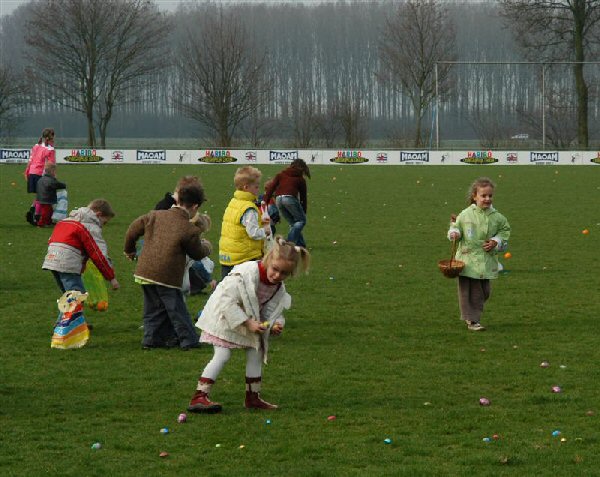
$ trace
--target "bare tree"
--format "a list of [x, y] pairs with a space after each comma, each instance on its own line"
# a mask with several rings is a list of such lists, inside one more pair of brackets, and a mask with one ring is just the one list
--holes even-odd
[[307, 148], [311, 147], [315, 138], [317, 126], [317, 116], [314, 102], [308, 100], [300, 105], [292, 112], [291, 125], [293, 137], [293, 146], [300, 148]]
[[339, 106], [339, 121], [344, 134], [344, 146], [348, 148], [361, 148], [365, 146], [368, 135], [367, 119], [363, 111], [363, 108], [359, 100], [352, 100], [346, 97]]
[[7, 68], [0, 66], [0, 137], [10, 135], [10, 132], [16, 128], [19, 121], [19, 110], [23, 103], [24, 86], [17, 76], [15, 75]]
[[[546, 86], [545, 102], [546, 107], [545, 126], [546, 139], [557, 149], [566, 149], [572, 145], [578, 136], [577, 118], [578, 114], [573, 95], [572, 89], [564, 87], [554, 86]], [[530, 131], [538, 137], [542, 135], [543, 131], [542, 122], [539, 114], [534, 114], [522, 108], [517, 108], [518, 115], [527, 126]]]
[[577, 122], [578, 126], [577, 137], [579, 146], [587, 149], [589, 145], [588, 119], [589, 113], [589, 89], [584, 72], [585, 62], [588, 58], [598, 60], [598, 48], [600, 48], [600, 0], [501, 0], [504, 14], [514, 31], [517, 41], [525, 50], [528, 57], [550, 62], [563, 60], [576, 61], [573, 68], [577, 101]]
[[33, 16], [29, 23], [27, 41], [30, 48], [29, 54], [33, 64], [30, 75], [49, 95], [49, 100], [58, 101], [62, 106], [84, 113], [87, 119], [88, 143], [89, 147], [96, 147], [96, 126], [100, 135], [101, 147], [105, 147], [107, 128], [116, 105], [137, 100], [139, 91], [143, 90], [152, 73], [165, 64], [165, 56], [161, 52], [161, 45], [166, 32], [166, 22], [150, 0], [42, 0], [33, 11]]
[[316, 128], [317, 134], [320, 138], [324, 146], [328, 148], [331, 148], [335, 146], [338, 139], [342, 133], [342, 129], [339, 115], [334, 108], [330, 108], [326, 113], [317, 115], [316, 120]]
[[[381, 69], [377, 77], [390, 87], [409, 97], [412, 104], [415, 121], [415, 136], [414, 147], [420, 147], [423, 143], [421, 120], [436, 95], [435, 74], [436, 61], [449, 61], [455, 59], [455, 31], [446, 9], [441, 6], [439, 0], [409, 0], [400, 5], [396, 12], [385, 24], [379, 46]], [[440, 64], [438, 68], [438, 90], [443, 92], [446, 86], [450, 69], [449, 64]]]
[[241, 19], [234, 11], [220, 8], [213, 10], [193, 10], [188, 17], [189, 25], [179, 49], [178, 60], [178, 69], [182, 79], [182, 89], [178, 94], [177, 102], [187, 116], [203, 124], [214, 132], [217, 145], [224, 147], [230, 146], [237, 127], [257, 110], [265, 97], [263, 93], [269, 89], [270, 85], [263, 74], [266, 57], [265, 51], [259, 51], [253, 43], [252, 38], [242, 23]]

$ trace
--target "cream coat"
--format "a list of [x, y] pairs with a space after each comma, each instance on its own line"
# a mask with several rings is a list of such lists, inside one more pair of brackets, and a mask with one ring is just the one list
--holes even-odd
[[[228, 276], [220, 283], [210, 297], [197, 321], [196, 326], [204, 331], [219, 338], [242, 346], [254, 348], [260, 350], [262, 340], [263, 362], [267, 363], [268, 344], [271, 327], [276, 323], [280, 323], [283, 328], [285, 324], [285, 319], [282, 314], [284, 309], [289, 309], [291, 305], [291, 297], [286, 291], [283, 283], [275, 294], [264, 306], [260, 312], [257, 292], [259, 281], [258, 262], [252, 261], [235, 266]], [[243, 323], [250, 318], [259, 321], [269, 321], [269, 329], [262, 334], [250, 332]]]

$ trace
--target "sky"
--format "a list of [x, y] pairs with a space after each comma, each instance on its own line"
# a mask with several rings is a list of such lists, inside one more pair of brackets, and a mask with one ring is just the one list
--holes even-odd
[[[295, 3], [316, 4], [336, 1], [334, 0], [220, 0], [220, 2], [224, 4], [231, 3], [238, 3], [242, 1], [249, 3], [253, 1], [257, 3]], [[154, 0], [161, 10], [170, 11], [174, 11], [179, 3], [191, 4], [203, 2], [207, 0]], [[31, 0], [0, 0], [0, 17], [12, 13], [17, 7], [30, 1]], [[367, 2], [372, 0], [363, 0]], [[472, 0], [464, 0], [467, 1], [474, 1]]]

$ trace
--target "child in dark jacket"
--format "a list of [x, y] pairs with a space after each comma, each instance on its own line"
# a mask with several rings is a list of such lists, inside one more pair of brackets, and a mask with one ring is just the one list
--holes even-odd
[[38, 227], [52, 226], [52, 221], [53, 205], [57, 203], [57, 189], [66, 189], [66, 184], [58, 181], [56, 178], [56, 165], [52, 163], [46, 163], [44, 170], [44, 175], [38, 180], [36, 188], [35, 220]]
[[142, 342], [143, 349], [175, 346], [177, 343], [182, 350], [199, 347], [199, 340], [187, 309], [182, 291], [182, 287], [187, 255], [195, 260], [199, 260], [211, 254], [211, 243], [199, 237], [198, 230], [190, 221], [204, 201], [204, 192], [198, 180], [181, 187], [178, 191], [176, 205], [167, 210], [155, 210], [138, 218], [131, 223], [126, 233], [124, 253], [132, 261], [136, 256], [136, 241], [143, 236], [144, 244], [134, 273], [135, 281], [142, 285], [144, 300], [144, 336]]

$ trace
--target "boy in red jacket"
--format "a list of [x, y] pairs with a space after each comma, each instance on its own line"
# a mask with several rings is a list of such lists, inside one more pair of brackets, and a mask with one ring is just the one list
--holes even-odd
[[48, 250], [42, 268], [52, 272], [62, 293], [72, 290], [86, 292], [81, 275], [88, 258], [92, 260], [105, 279], [109, 281], [114, 291], [120, 287], [115, 275], [114, 270], [108, 258], [108, 252], [106, 244], [101, 232], [103, 226], [115, 215], [109, 203], [103, 199], [96, 199], [87, 206], [72, 211], [68, 218], [57, 223], [49, 240]]

